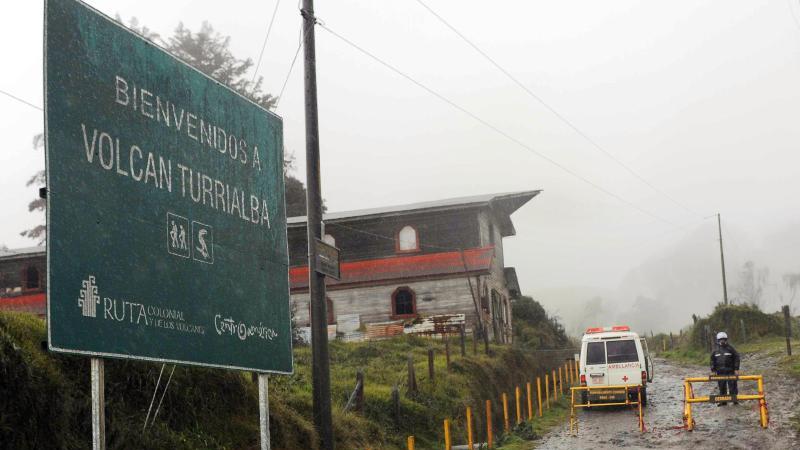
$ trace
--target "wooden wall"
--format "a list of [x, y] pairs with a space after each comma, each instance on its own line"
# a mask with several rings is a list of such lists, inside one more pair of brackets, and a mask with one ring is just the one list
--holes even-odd
[[[420, 253], [434, 253], [479, 247], [481, 243], [477, 217], [479, 209], [473, 208], [465, 210], [423, 213], [348, 221], [337, 227], [336, 221], [326, 224], [326, 233], [332, 235], [336, 241], [336, 246], [340, 248], [342, 261], [353, 261], [388, 257], [397, 255], [396, 244], [396, 234], [403, 226], [410, 225], [417, 229], [420, 246]], [[290, 261], [291, 266], [306, 266], [307, 245], [305, 224], [289, 226], [288, 232]]]

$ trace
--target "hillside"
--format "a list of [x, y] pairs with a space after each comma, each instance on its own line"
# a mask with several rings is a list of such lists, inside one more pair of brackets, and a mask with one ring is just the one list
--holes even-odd
[[[476, 429], [481, 429], [483, 400], [496, 398], [562, 362], [571, 351], [552, 351], [553, 344], [567, 341], [546, 315], [534, 319], [546, 321], [534, 344], [523, 340], [515, 346], [491, 346], [491, 356], [484, 355], [479, 344], [474, 354], [471, 339], [467, 343], [467, 356], [461, 357], [458, 339], [450, 338], [451, 364], [447, 371], [443, 341], [409, 336], [389, 340], [355, 343], [331, 342], [331, 381], [337, 449], [369, 448], [404, 449], [406, 435], [416, 435], [418, 449], [439, 447], [442, 418], [452, 418], [454, 436], [463, 436], [465, 405], [475, 407]], [[161, 365], [119, 360], [106, 360], [107, 435], [109, 449], [252, 449], [258, 446], [257, 387], [249, 373], [177, 366], [155, 424], [142, 433], [142, 427]], [[0, 424], [0, 447], [12, 449], [87, 448], [90, 442], [89, 359], [50, 353], [42, 348], [47, 333], [43, 322], [34, 316], [0, 313]], [[270, 377], [270, 421], [273, 448], [286, 450], [315, 449], [311, 401], [310, 347], [295, 348], [295, 374]], [[356, 370], [365, 371], [365, 399], [363, 412], [343, 412], [343, 408], [354, 386]], [[407, 381], [407, 357], [413, 357], [419, 391], [409, 392]], [[435, 349], [435, 382], [428, 378], [427, 349]], [[391, 401], [394, 384], [401, 392], [397, 417]], [[500, 409], [495, 407], [495, 424], [503, 423]]]

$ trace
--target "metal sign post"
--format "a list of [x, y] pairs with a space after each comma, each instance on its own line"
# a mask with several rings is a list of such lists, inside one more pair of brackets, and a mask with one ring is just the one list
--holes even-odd
[[91, 402], [92, 424], [92, 450], [105, 450], [105, 413], [104, 390], [104, 361], [100, 358], [91, 358]]
[[260, 427], [260, 434], [261, 450], [270, 450], [271, 443], [270, 442], [269, 417], [268, 377], [268, 375], [263, 373], [258, 375], [259, 399]]

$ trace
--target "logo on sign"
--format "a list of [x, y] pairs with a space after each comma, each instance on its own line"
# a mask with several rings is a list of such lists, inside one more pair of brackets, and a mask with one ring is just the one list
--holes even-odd
[[192, 221], [193, 249], [193, 259], [204, 263], [213, 264], [213, 227], [196, 221]]
[[100, 302], [100, 298], [98, 294], [98, 288], [95, 280], [95, 276], [90, 275], [87, 280], [83, 280], [78, 301], [78, 307], [81, 308], [83, 317], [96, 317], [97, 306]]
[[190, 258], [190, 250], [188, 234], [189, 232], [189, 220], [182, 216], [171, 213], [167, 213], [167, 234], [168, 250], [170, 254], [186, 258]]

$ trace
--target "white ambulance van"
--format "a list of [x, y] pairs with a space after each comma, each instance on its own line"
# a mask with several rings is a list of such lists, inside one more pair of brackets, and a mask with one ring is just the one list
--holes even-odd
[[[640, 339], [637, 333], [631, 332], [629, 326], [606, 327], [588, 328], [582, 338], [580, 358], [580, 377], [581, 385], [590, 387], [616, 385], [640, 385], [643, 406], [647, 404], [647, 383], [653, 381], [653, 366], [652, 359], [648, 351], [645, 339]], [[583, 391], [582, 396], [583, 404], [588, 399], [595, 403], [595, 398]], [[631, 399], [635, 400], [636, 390], [631, 390]]]

